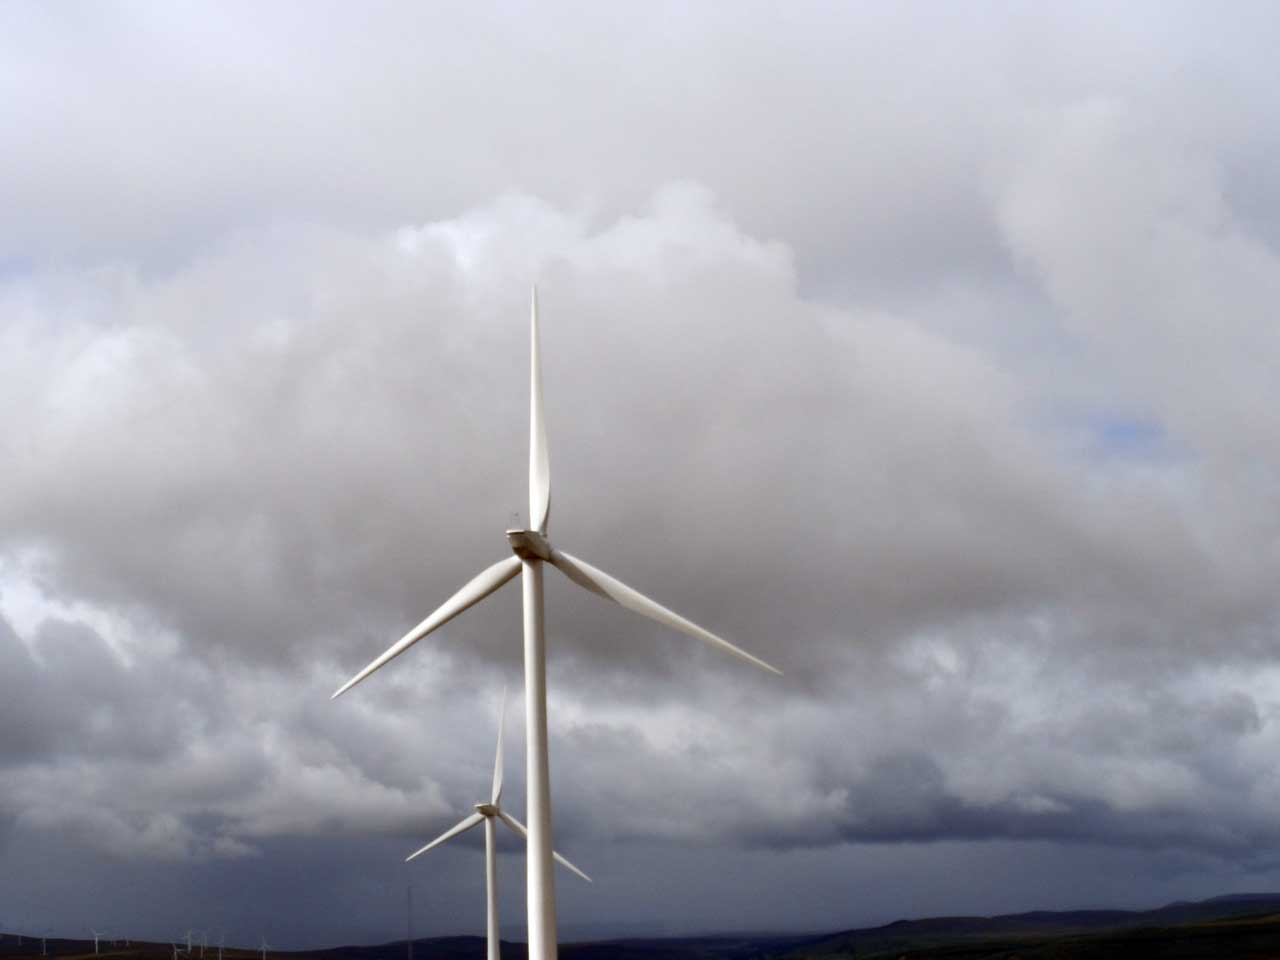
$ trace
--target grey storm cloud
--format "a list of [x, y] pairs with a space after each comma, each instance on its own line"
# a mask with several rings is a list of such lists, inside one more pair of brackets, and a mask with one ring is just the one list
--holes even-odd
[[[87, 904], [103, 903], [144, 932], [190, 924], [187, 903], [212, 898], [247, 943], [274, 914], [282, 944], [398, 936], [405, 871], [397, 860], [481, 798], [490, 771], [501, 687], [510, 688], [508, 789], [522, 796], [518, 597], [509, 586], [334, 704], [331, 690], [507, 548], [501, 532], [525, 501], [528, 287], [540, 284], [555, 541], [787, 671], [771, 679], [547, 577], [557, 842], [601, 882], [590, 893], [561, 884], [564, 922], [670, 929], [843, 926], [911, 911], [1080, 905], [1077, 878], [1109, 873], [1097, 890], [1125, 903], [1277, 882], [1277, 656], [1280, 214], [1271, 8], [1239, 4], [1227, 16], [1193, 6], [727, 7], [225, 5], [215, 9], [7, 4], [0, 16], [0, 678], [0, 891], [31, 924], [80, 923]], [[421, 908], [428, 931], [469, 930], [482, 876], [466, 843], [436, 860], [442, 881]], [[519, 914], [518, 858], [504, 856], [506, 916]], [[962, 890], [940, 878], [977, 872], [994, 879]], [[128, 891], [164, 889], [145, 909]]]

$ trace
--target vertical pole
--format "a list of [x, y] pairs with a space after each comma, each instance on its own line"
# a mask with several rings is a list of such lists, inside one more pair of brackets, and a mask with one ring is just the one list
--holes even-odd
[[495, 818], [487, 815], [484, 822], [486, 850], [486, 891], [487, 913], [487, 960], [500, 960], [500, 944], [498, 918], [495, 836], [496, 830]]
[[527, 853], [527, 912], [529, 960], [557, 960], [556, 908], [552, 854], [553, 849], [547, 724], [542, 560], [523, 560], [524, 657], [526, 702], [526, 779], [528, 830]]

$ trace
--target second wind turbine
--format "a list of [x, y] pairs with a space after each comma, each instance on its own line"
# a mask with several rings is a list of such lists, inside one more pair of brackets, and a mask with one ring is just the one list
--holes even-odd
[[778, 675], [779, 670], [659, 604], [584, 561], [551, 546], [546, 536], [550, 507], [550, 479], [540, 362], [537, 297], [533, 290], [531, 309], [531, 356], [529, 498], [531, 529], [505, 531], [514, 555], [491, 566], [469, 581], [438, 609], [335, 692], [335, 699], [436, 629], [522, 573], [525, 678], [528, 845], [527, 850], [527, 905], [528, 955], [531, 960], [557, 960], [556, 913], [547, 728], [543, 582], [543, 563], [550, 563], [578, 585], [635, 612], [719, 648]]
[[[406, 861], [411, 861], [448, 840], [465, 832], [483, 822], [485, 829], [486, 880], [486, 928], [487, 960], [500, 960], [500, 943], [498, 917], [495, 820], [500, 820], [521, 838], [527, 838], [527, 829], [501, 807], [504, 762], [503, 758], [506, 694], [504, 689], [499, 726], [498, 744], [495, 757], [492, 791], [489, 802], [475, 805], [475, 812], [409, 856]], [[553, 858], [588, 882], [591, 878], [561, 855], [553, 852]]]

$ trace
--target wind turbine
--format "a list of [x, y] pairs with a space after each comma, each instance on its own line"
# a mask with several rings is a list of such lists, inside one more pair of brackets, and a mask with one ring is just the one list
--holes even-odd
[[[483, 822], [485, 829], [487, 927], [487, 960], [500, 960], [500, 945], [498, 921], [496, 861], [496, 820], [500, 820], [521, 838], [527, 840], [528, 833], [521, 823], [501, 808], [500, 803], [503, 785], [503, 752], [506, 692], [504, 688], [500, 716], [499, 733], [495, 759], [491, 796], [489, 802], [476, 804], [474, 812], [439, 837], [406, 858], [407, 863], [442, 843], [469, 830]], [[557, 852], [552, 851], [554, 859], [590, 883], [591, 878]]]
[[261, 951], [261, 960], [266, 960], [266, 951], [270, 946], [265, 939], [265, 935], [263, 935], [261, 939], [260, 949]]
[[99, 955], [99, 938], [103, 935], [90, 926], [90, 930], [94, 939], [95, 955]]
[[536, 287], [532, 292], [531, 319], [529, 497], [531, 528], [505, 531], [514, 556], [491, 565], [468, 582], [445, 603], [333, 694], [335, 699], [420, 640], [522, 573], [523, 597], [528, 836], [527, 853], [527, 906], [529, 960], [557, 960], [556, 918], [547, 727], [543, 584], [543, 562], [552, 564], [576, 584], [637, 613], [724, 650], [777, 675], [779, 670], [666, 608], [590, 564], [552, 546], [546, 537], [550, 507], [550, 480], [540, 361]]

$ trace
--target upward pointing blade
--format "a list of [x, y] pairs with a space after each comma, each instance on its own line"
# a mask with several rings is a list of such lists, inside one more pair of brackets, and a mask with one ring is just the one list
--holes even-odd
[[530, 421], [529, 498], [530, 519], [531, 527], [540, 533], [546, 533], [550, 507], [550, 485], [548, 452], [543, 405], [536, 286], [532, 292], [531, 321], [531, 374]]
[[[523, 839], [527, 840], [528, 834], [525, 827], [511, 815], [499, 810], [498, 817]], [[588, 882], [593, 883], [590, 877], [557, 852], [552, 851], [555, 860], [565, 867], [578, 875]]]
[[552, 549], [551, 563], [573, 581], [584, 588], [616, 602], [624, 607], [695, 638], [700, 639], [759, 667], [779, 675], [781, 671], [666, 608], [595, 567], [562, 551]]
[[521, 570], [521, 562], [518, 557], [512, 556], [497, 563], [483, 571], [466, 584], [439, 608], [380, 656], [373, 661], [334, 693], [330, 699], [336, 698], [364, 679], [415, 643], [471, 606], [488, 596], [515, 576]]
[[506, 687], [504, 686], [501, 704], [498, 740], [496, 753], [491, 802], [495, 807], [499, 804], [503, 787], [504, 745], [505, 721]]
[[477, 812], [470, 815], [440, 836], [406, 858], [406, 862], [410, 861], [449, 839], [470, 829], [480, 823], [485, 819], [484, 815]]

